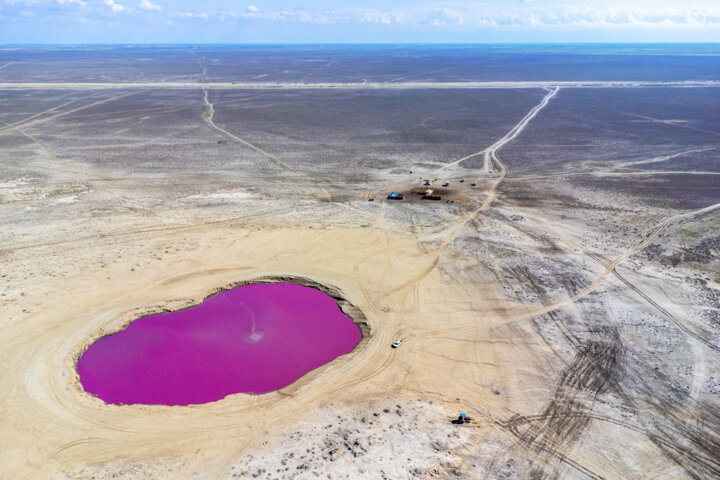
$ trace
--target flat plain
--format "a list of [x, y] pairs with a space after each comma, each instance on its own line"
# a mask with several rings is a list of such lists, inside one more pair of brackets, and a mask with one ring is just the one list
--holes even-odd
[[[0, 477], [17, 479], [414, 478], [551, 479], [718, 478], [720, 469], [720, 88], [671, 82], [718, 82], [718, 53], [711, 46], [665, 47], [644, 55], [627, 47], [588, 49], [365, 47], [206, 48], [189, 46], [176, 48], [0, 49], [0, 309], [2, 378], [0, 382]], [[214, 403], [184, 407], [109, 405], [81, 390], [74, 364], [92, 341], [148, 313], [187, 307], [224, 287], [268, 278], [303, 278], [338, 291], [370, 329], [357, 348], [279, 391], [263, 395], [233, 395]], [[443, 82], [506, 82], [489, 88], [441, 87]], [[426, 178], [441, 201], [420, 200]], [[618, 82], [631, 85], [571, 86], [560, 82]], [[304, 88], [305, 82], [343, 83], [342, 88]], [[473, 417], [469, 425], [450, 424], [461, 411]], [[391, 190], [406, 194], [402, 202], [384, 200]], [[161, 82], [183, 82], [183, 87], [164, 88]], [[652, 87], [631, 82], [666, 82]]]

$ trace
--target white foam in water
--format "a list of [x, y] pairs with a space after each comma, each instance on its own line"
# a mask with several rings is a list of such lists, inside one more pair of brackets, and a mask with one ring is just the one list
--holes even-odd
[[263, 332], [257, 332], [256, 329], [257, 326], [256, 319], [254, 312], [243, 303], [239, 306], [246, 311], [251, 319], [251, 332], [246, 341], [248, 343], [256, 343], [261, 340], [264, 334]]

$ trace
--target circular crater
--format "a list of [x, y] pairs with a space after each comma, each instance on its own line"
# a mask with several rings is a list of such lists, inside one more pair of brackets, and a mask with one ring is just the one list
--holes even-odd
[[307, 373], [352, 350], [362, 339], [361, 329], [338, 305], [347, 302], [338, 298], [335, 291], [311, 283], [313, 287], [294, 283], [282, 282], [247, 284], [219, 292], [193, 307], [184, 310], [155, 314], [133, 321], [124, 330], [96, 340], [79, 358], [77, 368], [81, 384], [86, 391], [111, 404], [184, 405], [210, 403], [236, 393], [263, 394], [286, 387]]

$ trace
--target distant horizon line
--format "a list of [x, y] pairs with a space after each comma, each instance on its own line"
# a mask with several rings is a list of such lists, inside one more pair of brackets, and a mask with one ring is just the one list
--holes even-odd
[[693, 88], [720, 87], [720, 80], [686, 80], [668, 81], [617, 80], [613, 81], [482, 81], [440, 82], [428, 81], [400, 82], [386, 81], [364, 82], [241, 82], [234, 81], [216, 82], [165, 82], [161, 81], [147, 82], [0, 82], [0, 90], [86, 89], [96, 90], [119, 89], [139, 89], [143, 90], [156, 89], [200, 89], [245, 90], [251, 89], [270, 90], [299, 89], [334, 89], [338, 90], [347, 89], [377, 90], [386, 89], [493, 89], [526, 88], [594, 88], [663, 87]]
[[125, 47], [148, 46], [534, 46], [539, 45], [562, 46], [630, 46], [645, 45], [654, 46], [693, 45], [705, 45], [720, 46], [720, 41], [707, 42], [699, 41], [663, 42], [638, 42], [634, 41], [614, 42], [559, 42], [545, 41], [543, 42], [276, 42], [241, 42], [237, 43], [219, 42], [182, 43], [178, 42], [161, 43], [127, 42], [100, 42], [46, 43], [0, 43], [0, 48], [13, 47], [62, 46], [108, 46]]

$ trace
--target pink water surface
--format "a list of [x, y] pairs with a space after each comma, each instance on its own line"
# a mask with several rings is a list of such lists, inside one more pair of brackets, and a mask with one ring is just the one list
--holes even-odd
[[246, 285], [222, 292], [187, 310], [154, 315], [136, 320], [124, 330], [94, 342], [80, 359], [77, 368], [83, 388], [108, 403], [183, 405], [213, 402], [235, 393], [263, 394], [287, 386], [308, 372], [352, 350], [361, 338], [360, 329], [339, 308], [335, 299], [315, 289], [291, 283]]

